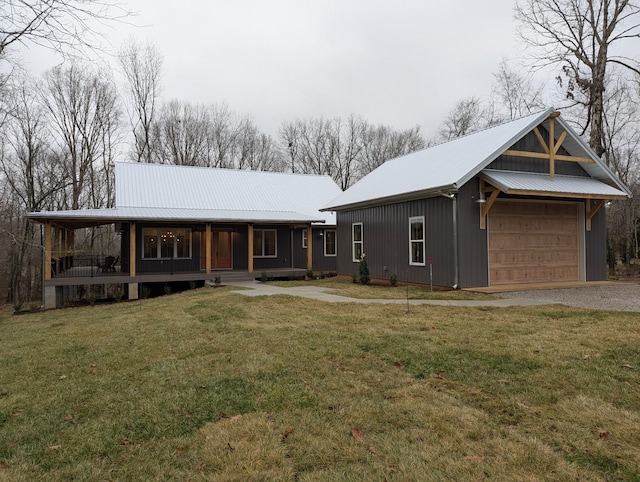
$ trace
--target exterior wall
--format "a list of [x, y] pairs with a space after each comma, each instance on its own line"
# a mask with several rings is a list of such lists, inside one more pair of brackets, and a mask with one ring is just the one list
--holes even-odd
[[[320, 227], [313, 227], [313, 237], [312, 241], [313, 257], [313, 267], [314, 271], [336, 272], [336, 262], [337, 256], [324, 256], [324, 231], [328, 229], [336, 229], [335, 226], [322, 226]], [[296, 228], [292, 230], [293, 232], [293, 258], [294, 262], [293, 267], [297, 268], [306, 269], [307, 265], [307, 249], [302, 247], [302, 240], [303, 232], [307, 228]]]
[[488, 231], [480, 229], [480, 205], [476, 203], [479, 192], [479, 179], [473, 179], [460, 188], [458, 195], [458, 228], [459, 266], [459, 286], [462, 288], [488, 286]]
[[[168, 273], [191, 272], [200, 270], [200, 237], [197, 232], [202, 229], [203, 225], [162, 223], [158, 224], [137, 223], [136, 228], [136, 274]], [[192, 255], [190, 259], [143, 259], [142, 255], [143, 251], [143, 241], [142, 230], [145, 228], [157, 228], [187, 228], [191, 229], [191, 241], [192, 245], [191, 250]]]
[[292, 266], [291, 252], [291, 243], [290, 228], [287, 226], [254, 225], [254, 230], [265, 229], [276, 229], [277, 233], [277, 238], [276, 257], [268, 258], [254, 257], [254, 272], [259, 272], [265, 269], [270, 269], [290, 267]]
[[[519, 157], [501, 155], [487, 167], [490, 169], [544, 173], [549, 173], [549, 161], [544, 159], [534, 159]], [[555, 171], [557, 175], [589, 176], [579, 163], [563, 161], [555, 161]], [[542, 153], [543, 149], [534, 133], [532, 131], [511, 147], [512, 150], [516, 150]], [[541, 126], [539, 126], [543, 138], [547, 139], [549, 135], [547, 131]], [[568, 155], [567, 151], [561, 147], [557, 154]]]
[[586, 231], [585, 239], [586, 263], [586, 281], [602, 281], [607, 279], [607, 238], [606, 207], [602, 206], [592, 219], [591, 224], [591, 231]]
[[425, 266], [409, 266], [409, 217], [425, 216], [425, 261], [432, 257], [433, 263], [433, 282], [435, 286], [452, 287], [455, 281], [453, 231], [453, 201], [441, 196], [431, 198], [349, 211], [338, 212], [337, 248], [337, 272], [342, 275], [353, 275], [358, 273], [358, 263], [352, 260], [351, 224], [361, 222], [363, 226], [363, 251], [366, 255], [371, 277], [386, 280], [395, 273], [400, 281], [424, 284], [430, 283], [428, 262]]

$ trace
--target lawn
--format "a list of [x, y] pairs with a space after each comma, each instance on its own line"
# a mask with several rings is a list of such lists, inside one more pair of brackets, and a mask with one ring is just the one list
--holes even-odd
[[288, 296], [247, 298], [223, 288], [197, 290], [148, 300], [16, 316], [0, 310], [0, 480], [17, 481], [48, 480], [284, 480], [640, 480], [640, 314], [578, 310], [557, 306], [498, 309], [423, 306], [379, 305], [327, 304]]

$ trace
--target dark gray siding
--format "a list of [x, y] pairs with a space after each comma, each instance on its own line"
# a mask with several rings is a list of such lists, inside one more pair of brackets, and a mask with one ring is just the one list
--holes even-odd
[[[507, 156], [501, 155], [487, 167], [491, 169], [532, 172], [539, 173], [549, 173], [549, 161], [544, 159], [532, 159], [521, 157]], [[533, 131], [511, 147], [512, 150], [516, 150], [542, 153], [543, 149]], [[577, 162], [555, 161], [555, 172], [560, 175], [589, 176]], [[548, 137], [548, 132], [540, 125], [541, 133], [546, 140]], [[568, 155], [568, 152], [561, 147], [557, 154]]]
[[425, 259], [433, 258], [433, 283], [437, 286], [451, 287], [454, 283], [453, 208], [453, 201], [444, 197], [430, 198], [338, 213], [338, 227], [337, 240], [338, 246], [337, 269], [340, 275], [353, 275], [358, 273], [358, 263], [352, 261], [351, 227], [352, 223], [363, 222], [363, 250], [366, 255], [371, 277], [386, 280], [394, 273], [398, 275], [398, 280], [416, 283], [429, 284], [429, 266], [409, 266], [409, 218], [415, 216], [425, 216]]
[[[313, 267], [314, 271], [336, 272], [336, 256], [324, 256], [324, 231], [328, 229], [335, 229], [335, 227], [329, 226], [323, 226], [321, 227], [313, 227], [313, 237], [312, 241], [313, 259]], [[302, 247], [302, 232], [307, 228], [297, 228], [293, 230], [293, 244], [294, 248], [293, 252], [294, 268], [307, 269], [307, 249]]]
[[592, 219], [591, 231], [586, 231], [585, 240], [586, 262], [586, 281], [601, 281], [607, 279], [606, 248], [606, 239], [607, 235], [606, 220], [606, 208], [602, 207]]
[[277, 256], [273, 258], [264, 258], [254, 257], [254, 271], [258, 271], [265, 269], [273, 269], [278, 268], [291, 267], [291, 240], [289, 227], [277, 226], [277, 227], [265, 225], [255, 225], [253, 229], [276, 229], [277, 233], [277, 247], [276, 252]]
[[[200, 270], [200, 237], [197, 231], [202, 229], [202, 225], [161, 223], [163, 224], [148, 224], [138, 223], [136, 227], [136, 251], [137, 255], [136, 266], [136, 273], [139, 274], [192, 272]], [[147, 227], [172, 228], [176, 229], [183, 228], [187, 228], [191, 229], [192, 255], [190, 259], [142, 259], [142, 254], [143, 250], [142, 246], [143, 242], [142, 230]]]
[[248, 269], [248, 225], [238, 225], [233, 227], [233, 269]]
[[479, 182], [477, 178], [472, 180], [460, 188], [458, 195], [458, 230], [459, 236], [458, 240], [459, 252], [459, 284], [461, 288], [488, 286], [488, 255], [487, 230], [480, 229], [480, 205], [476, 203], [479, 191]]

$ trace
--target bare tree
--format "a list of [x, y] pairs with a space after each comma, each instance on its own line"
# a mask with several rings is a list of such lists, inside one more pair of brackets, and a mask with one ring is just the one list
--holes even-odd
[[155, 156], [156, 162], [180, 165], [201, 166], [206, 166], [208, 161], [207, 150], [208, 146], [209, 118], [206, 107], [199, 105], [194, 105], [184, 102], [173, 100], [162, 107], [158, 121], [155, 125], [154, 132]]
[[90, 69], [77, 65], [73, 65], [67, 68], [57, 67], [48, 72], [45, 76], [46, 85], [42, 95], [42, 100], [47, 109], [64, 154], [65, 177], [71, 190], [68, 208], [77, 209], [87, 206], [100, 207], [110, 204], [109, 200], [100, 199], [98, 195], [100, 188], [95, 184], [98, 180], [95, 171], [101, 164], [103, 171], [113, 157], [114, 145], [117, 138], [114, 132], [118, 127], [119, 114], [116, 91], [113, 82], [105, 72], [93, 73]]
[[458, 101], [448, 114], [442, 124], [438, 131], [439, 136], [441, 140], [451, 140], [474, 132], [488, 125], [483, 119], [483, 107], [479, 98], [475, 97], [470, 97]]
[[160, 81], [162, 73], [163, 58], [154, 44], [149, 43], [142, 45], [131, 38], [122, 48], [119, 55], [120, 64], [124, 72], [128, 87], [128, 112], [134, 139], [134, 159], [139, 162], [153, 162], [151, 139], [151, 133], [156, 114], [156, 108], [160, 93]]
[[10, 118], [2, 134], [3, 146], [0, 161], [6, 191], [3, 197], [5, 211], [14, 220], [4, 223], [4, 228], [12, 241], [8, 249], [9, 284], [8, 299], [17, 303], [30, 300], [34, 294], [39, 295], [40, 267], [39, 249], [36, 245], [34, 224], [24, 216], [28, 212], [44, 209], [50, 198], [64, 186], [59, 167], [53, 163], [50, 149], [51, 139], [45, 113], [30, 82], [24, 79], [13, 91], [8, 101], [10, 105]]
[[522, 26], [521, 35], [526, 42], [536, 49], [536, 55], [539, 65], [556, 65], [562, 69], [558, 79], [571, 105], [580, 106], [586, 111], [586, 120], [583, 125], [584, 132], [589, 131], [589, 144], [600, 157], [605, 153], [605, 91], [608, 73], [613, 65], [626, 71], [640, 74], [638, 59], [624, 57], [616, 47], [640, 38], [640, 10], [635, 2], [628, 0], [520, 0], [515, 9], [515, 16]]
[[497, 117], [491, 124], [495, 124], [504, 120], [513, 120], [543, 109], [546, 107], [543, 96], [543, 90], [542, 86], [534, 86], [530, 77], [522, 75], [510, 68], [506, 60], [503, 60], [500, 64], [498, 70], [494, 75], [495, 82], [492, 90], [494, 98], [494, 103], [497, 113]]
[[124, 21], [133, 14], [120, 3], [109, 0], [4, 0], [0, 4], [0, 56], [6, 53], [6, 50], [16, 44], [37, 44], [66, 55], [88, 48], [93, 50], [100, 42], [100, 34], [95, 28], [104, 22]]

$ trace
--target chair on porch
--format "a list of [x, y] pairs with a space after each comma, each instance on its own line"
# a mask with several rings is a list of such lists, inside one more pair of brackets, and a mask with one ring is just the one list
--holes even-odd
[[105, 259], [104, 263], [98, 266], [99, 270], [100, 271], [104, 273], [105, 272], [115, 272], [116, 263], [118, 262], [119, 258], [119, 256], [115, 257], [111, 256], [106, 256]]

